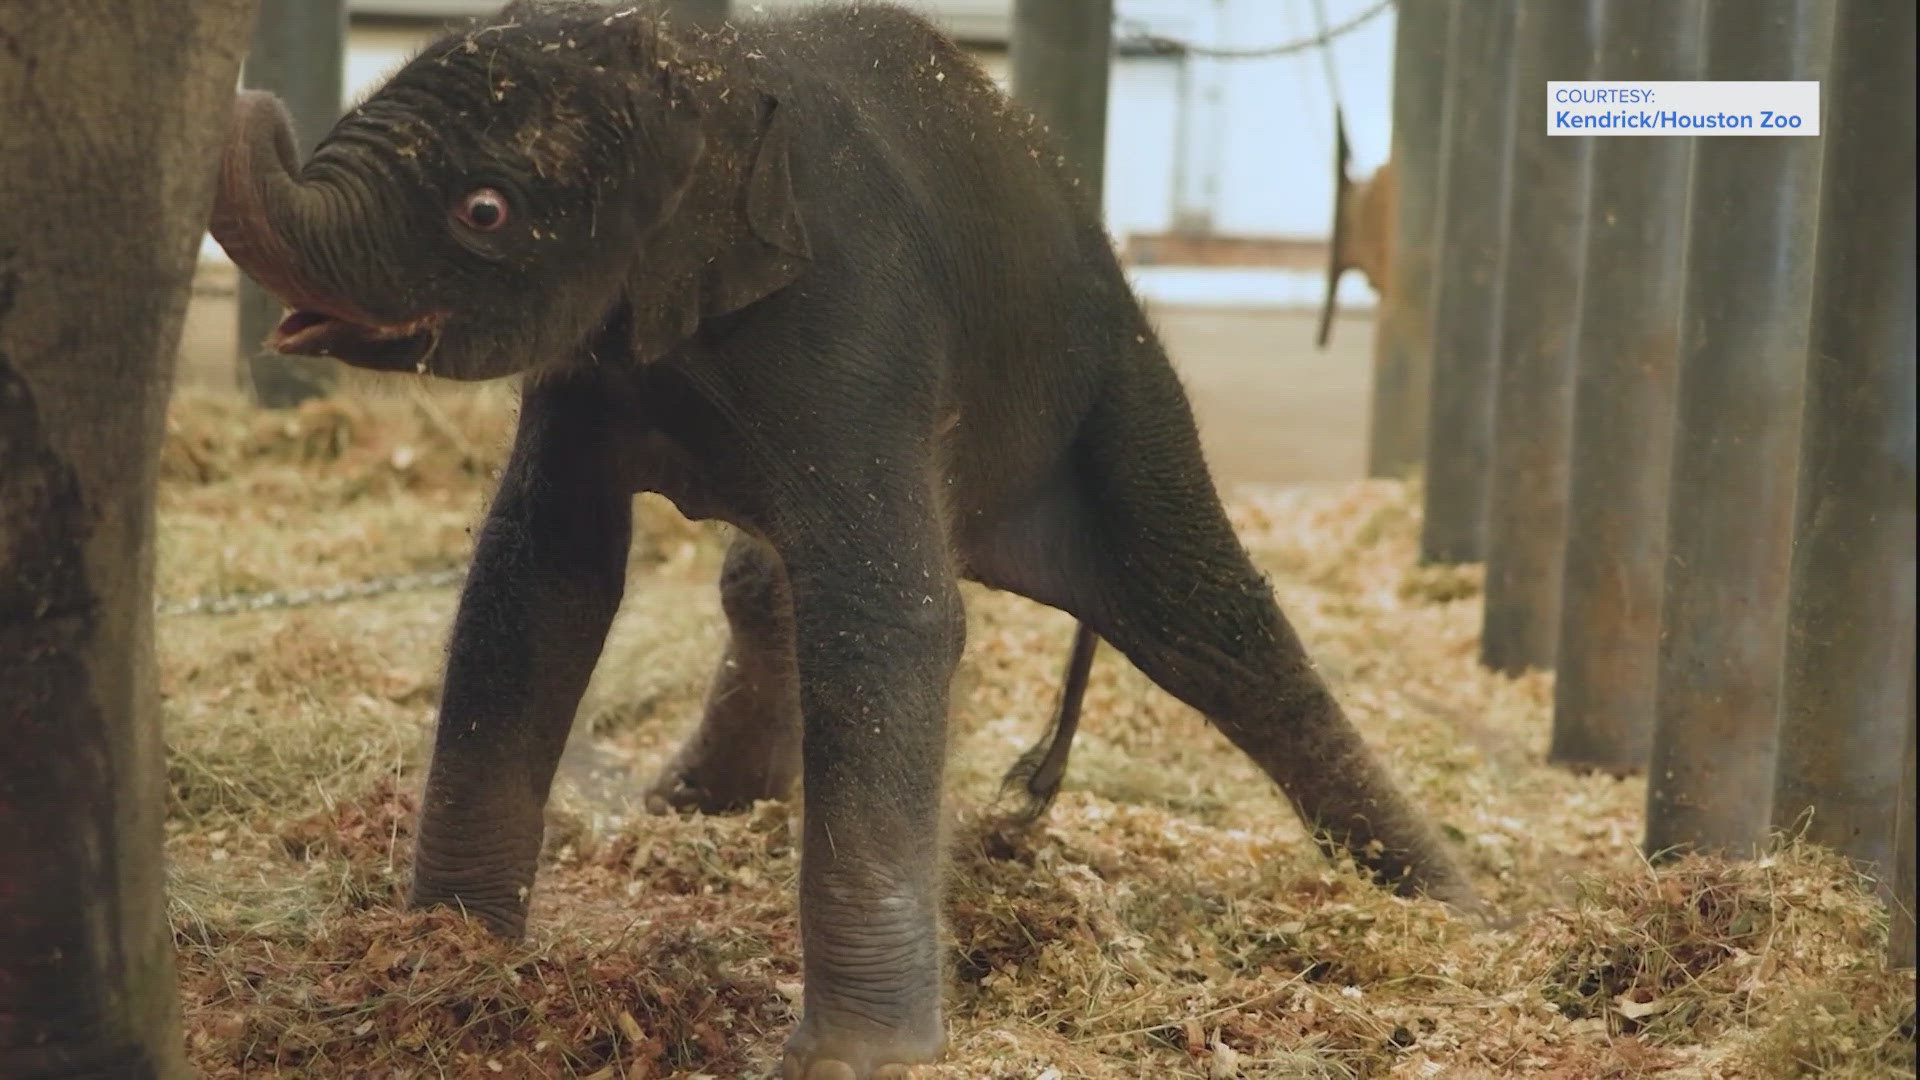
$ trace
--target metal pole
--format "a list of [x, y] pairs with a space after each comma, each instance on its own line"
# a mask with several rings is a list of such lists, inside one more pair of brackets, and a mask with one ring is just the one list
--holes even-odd
[[1427, 434], [1421, 561], [1428, 563], [1473, 563], [1484, 557], [1486, 493], [1490, 451], [1494, 373], [1498, 344], [1511, 109], [1510, 55], [1514, 0], [1454, 0], [1447, 64], [1445, 141], [1441, 169], [1444, 195], [1434, 281], [1432, 373]]
[[1388, 276], [1377, 319], [1367, 473], [1374, 477], [1402, 478], [1418, 470], [1425, 450], [1431, 356], [1431, 321], [1440, 151], [1449, 0], [1400, 0], [1396, 17], [1390, 159], [1395, 173], [1394, 227]]
[[1513, 110], [1499, 364], [1495, 391], [1491, 466], [1487, 490], [1486, 579], [1481, 658], [1485, 665], [1507, 673], [1553, 665], [1558, 626], [1571, 413], [1574, 332], [1577, 317], [1590, 138], [1547, 135], [1547, 80], [1588, 78], [1598, 45], [1598, 4], [1593, 0], [1518, 4], [1514, 29]]
[[[1684, 848], [1737, 856], [1752, 853], [1764, 839], [1769, 821], [1787, 605], [1787, 586], [1820, 166], [1818, 138], [1701, 137], [1695, 146], [1665, 575], [1645, 848], [1655, 858]], [[1708, 0], [1703, 78], [1715, 80], [1815, 80], [1823, 75], [1831, 0]]]
[[1915, 642], [1915, 104], [1914, 4], [1843, 0], [1835, 6], [1834, 45], [1825, 91], [1822, 184], [1806, 380], [1772, 824], [1847, 854], [1871, 872], [1887, 872], [1893, 853], [1889, 818], [1901, 778], [1894, 750], [1901, 746]]
[[1110, 58], [1112, 47], [1112, 0], [1014, 0], [1011, 51], [1011, 95], [1027, 106], [1054, 136], [1096, 208], [1100, 206], [1104, 167]]
[[[1687, 203], [1693, 139], [1678, 137], [1606, 137], [1593, 141], [1583, 285], [1578, 325], [1564, 568], [1549, 762], [1623, 775], [1644, 770], [1651, 745], [1666, 532]], [[1598, 80], [1686, 80], [1698, 77], [1702, 8], [1698, 0], [1607, 0]]]
[[[277, 0], [261, 4], [243, 74], [246, 86], [273, 91], [287, 102], [303, 155], [321, 139], [340, 116], [347, 16], [345, 0]], [[268, 408], [285, 408], [326, 393], [336, 375], [332, 361], [321, 358], [285, 356], [265, 350], [260, 345], [282, 317], [281, 304], [242, 273], [238, 284], [239, 356], [243, 384], [250, 384], [256, 403]]]

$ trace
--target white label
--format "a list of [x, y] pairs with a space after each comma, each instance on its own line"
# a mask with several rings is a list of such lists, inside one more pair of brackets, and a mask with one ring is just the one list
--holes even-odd
[[1820, 134], [1820, 87], [1818, 81], [1594, 81], [1572, 82], [1548, 82], [1548, 135], [1601, 136], [1811, 136]]

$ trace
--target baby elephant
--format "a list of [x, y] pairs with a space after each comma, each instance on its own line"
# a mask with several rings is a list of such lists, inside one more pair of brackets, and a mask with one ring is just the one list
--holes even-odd
[[670, 801], [716, 806], [786, 792], [797, 760], [806, 802], [800, 876], [805, 1008], [785, 1051], [785, 1075], [819, 1079], [897, 1076], [942, 1052], [939, 841], [945, 717], [965, 626], [957, 578], [1021, 594], [1070, 613], [1221, 730], [1271, 775], [1331, 851], [1347, 850], [1386, 883], [1471, 904], [1472, 893], [1347, 722], [1232, 530], [1209, 476], [1182, 387], [1123, 276], [1095, 210], [1041, 134], [956, 47], [913, 14], [873, 2], [742, 22], [713, 34], [673, 24], [654, 8], [522, 1], [425, 49], [298, 161], [284, 111], [270, 96], [239, 96], [210, 228], [235, 261], [292, 309], [269, 339], [279, 351], [466, 381], [525, 375], [515, 447], [480, 535], [455, 622], [415, 858], [413, 902], [462, 906], [505, 935], [523, 931], [555, 764], [623, 591], [633, 493], [662, 492], [686, 515], [739, 527], [721, 582], [731, 638], [704, 720], [655, 790]]

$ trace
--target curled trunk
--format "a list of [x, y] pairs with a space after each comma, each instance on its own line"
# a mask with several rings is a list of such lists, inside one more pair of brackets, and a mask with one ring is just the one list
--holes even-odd
[[231, 129], [221, 160], [209, 232], [240, 268], [285, 302], [357, 322], [373, 321], [342, 300], [317, 287], [299, 259], [324, 212], [322, 192], [298, 179], [299, 159], [289, 113], [277, 96], [259, 91], [242, 91], [235, 101]]

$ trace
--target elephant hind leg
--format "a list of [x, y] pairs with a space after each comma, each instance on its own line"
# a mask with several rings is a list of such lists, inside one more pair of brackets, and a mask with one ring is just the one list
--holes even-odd
[[1187, 400], [1171, 368], [1150, 344], [1122, 361], [1087, 421], [1064, 479], [1039, 504], [1001, 530], [983, 580], [1058, 607], [1078, 617], [1166, 691], [1199, 711], [1273, 778], [1328, 854], [1346, 852], [1383, 884], [1403, 893], [1424, 892], [1470, 910], [1478, 907], [1471, 887], [1365, 745], [1335, 699], [1228, 521], [1206, 466]]
[[683, 809], [716, 814], [746, 809], [756, 800], [781, 798], [789, 795], [801, 772], [801, 711], [791, 603], [778, 556], [762, 542], [742, 535], [728, 549], [720, 579], [722, 603], [731, 631], [726, 651], [712, 679], [702, 719], [649, 789], [646, 805], [657, 814]]

